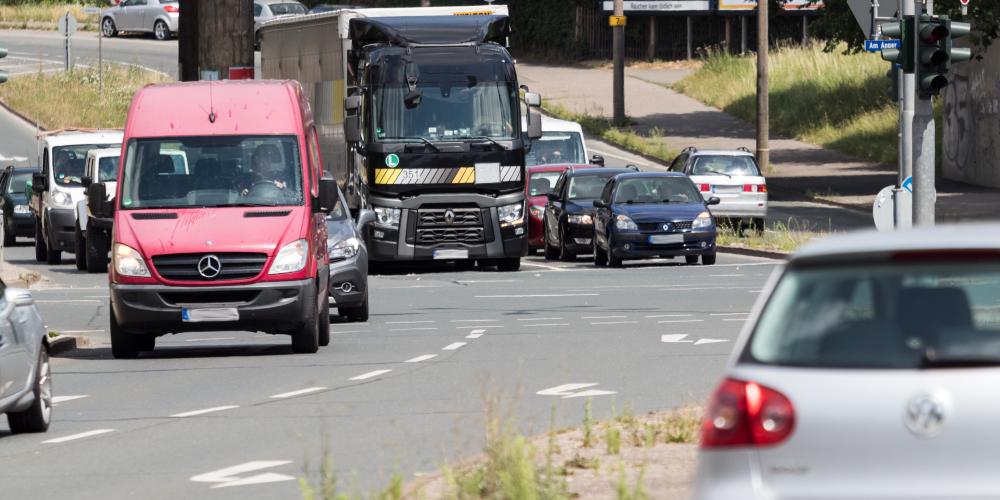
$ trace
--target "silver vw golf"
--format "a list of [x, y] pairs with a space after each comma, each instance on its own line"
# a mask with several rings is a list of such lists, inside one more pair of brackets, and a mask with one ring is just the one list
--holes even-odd
[[48, 429], [51, 417], [52, 399], [51, 371], [48, 353], [48, 342], [45, 328], [29, 291], [8, 287], [0, 280], [0, 413], [6, 413], [10, 429], [12, 433], [33, 432], [43, 432]]
[[831, 237], [801, 250], [775, 275], [746, 326], [725, 377], [709, 403], [703, 423], [695, 499], [847, 498], [944, 499], [1000, 497], [1000, 433], [996, 433], [1000, 404], [1000, 226], [979, 225]]

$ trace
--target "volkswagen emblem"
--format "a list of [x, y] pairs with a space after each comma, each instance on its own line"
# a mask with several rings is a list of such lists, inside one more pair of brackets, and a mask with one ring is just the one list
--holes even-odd
[[209, 254], [203, 257], [198, 261], [197, 268], [198, 271], [201, 276], [207, 279], [212, 279], [218, 276], [221, 271], [221, 261], [217, 256]]
[[444, 216], [445, 223], [449, 225], [453, 224], [455, 220], [456, 214], [451, 209], [445, 211]]
[[668, 232], [674, 231], [673, 230], [673, 224], [671, 223], [666, 223], [662, 225], [662, 227], [663, 231]]
[[933, 438], [939, 434], [946, 416], [945, 404], [938, 398], [931, 395], [923, 394], [912, 398], [907, 405], [905, 419], [906, 428], [917, 436], [925, 438]]

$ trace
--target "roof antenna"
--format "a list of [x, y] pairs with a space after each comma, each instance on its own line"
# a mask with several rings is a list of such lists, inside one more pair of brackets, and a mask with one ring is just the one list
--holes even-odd
[[214, 99], [213, 86], [212, 82], [209, 82], [210, 98], [210, 112], [208, 116], [209, 121], [214, 124], [216, 120], [216, 115], [214, 112]]

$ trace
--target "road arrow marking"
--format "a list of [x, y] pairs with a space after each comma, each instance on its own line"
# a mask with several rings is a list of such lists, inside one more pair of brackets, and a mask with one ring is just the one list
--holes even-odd
[[683, 340], [689, 335], [685, 334], [665, 334], [661, 336], [661, 342], [668, 343], [689, 343], [694, 342], [691, 340]]
[[716, 339], [702, 338], [694, 342], [694, 345], [710, 344], [713, 343], [728, 342], [728, 340], [724, 339]]
[[194, 476], [189, 479], [194, 482], [217, 483], [210, 488], [217, 488], [258, 484], [294, 480], [293, 476], [271, 472], [243, 477], [239, 477], [240, 474], [281, 466], [292, 462], [282, 459], [281, 461], [253, 461]]
[[568, 395], [561, 397], [564, 399], [582, 397], [587, 397], [607, 395], [612, 395], [617, 393], [614, 391], [598, 390], [594, 389], [592, 390], [588, 390]]

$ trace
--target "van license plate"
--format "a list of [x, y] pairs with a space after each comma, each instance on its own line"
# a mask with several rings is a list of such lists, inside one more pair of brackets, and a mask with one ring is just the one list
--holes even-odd
[[684, 242], [684, 234], [663, 234], [661, 235], [650, 235], [649, 239], [651, 244], [680, 244]]
[[467, 249], [440, 249], [434, 251], [433, 256], [434, 259], [439, 260], [468, 259], [469, 253]]
[[237, 308], [198, 308], [192, 309], [186, 308], [182, 308], [182, 322], [216, 322], [239, 321], [239, 314]]

